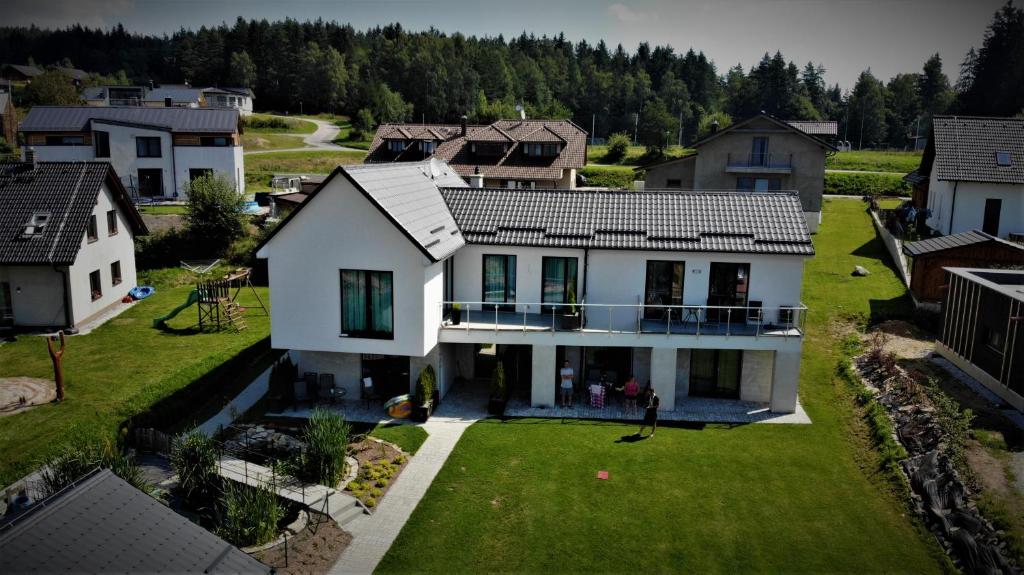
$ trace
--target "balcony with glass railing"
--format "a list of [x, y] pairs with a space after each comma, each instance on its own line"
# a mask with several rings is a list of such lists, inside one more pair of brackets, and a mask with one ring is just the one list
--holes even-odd
[[727, 157], [726, 171], [732, 173], [777, 173], [788, 174], [792, 172], [792, 154], [753, 153], [747, 154], [739, 154], [729, 153]]

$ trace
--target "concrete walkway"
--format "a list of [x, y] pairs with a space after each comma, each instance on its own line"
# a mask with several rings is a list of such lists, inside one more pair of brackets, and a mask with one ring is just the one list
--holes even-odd
[[372, 515], [358, 517], [345, 528], [355, 537], [349, 546], [331, 570], [330, 574], [368, 574], [372, 573], [398, 535], [402, 528], [453, 450], [465, 430], [476, 421], [486, 416], [486, 396], [461, 393], [455, 390], [446, 397], [439, 410], [422, 426], [430, 435], [401, 474]]
[[298, 118], [286, 116], [274, 116], [287, 119], [299, 119], [317, 124], [316, 132], [303, 136], [305, 147], [268, 150], [256, 150], [243, 152], [247, 155], [299, 151], [303, 152], [322, 151], [347, 151], [366, 152], [361, 149], [337, 145], [332, 142], [339, 137], [340, 128], [332, 122], [313, 118], [305, 117]]

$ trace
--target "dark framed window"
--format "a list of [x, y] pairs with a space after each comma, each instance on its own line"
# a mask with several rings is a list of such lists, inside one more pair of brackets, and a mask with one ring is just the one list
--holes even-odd
[[1002, 203], [1001, 199], [987, 198], [985, 202], [983, 220], [982, 231], [993, 236], [997, 236], [999, 232], [1000, 219]]
[[153, 157], [157, 158], [162, 157], [160, 137], [136, 137], [137, 157]]
[[95, 270], [89, 274], [89, 278], [91, 294], [91, 300], [94, 301], [100, 299], [102, 295], [101, 275], [99, 270]]
[[739, 397], [742, 360], [742, 350], [693, 349], [691, 353], [689, 395], [735, 399]]
[[556, 143], [523, 143], [523, 154], [527, 156], [538, 157], [550, 157], [559, 155], [560, 151], [560, 144]]
[[109, 210], [106, 214], [108, 230], [108, 236], [112, 236], [117, 234], [119, 230], [118, 229], [117, 217], [116, 210]]
[[87, 240], [89, 243], [94, 242], [98, 240], [97, 219], [95, 215], [90, 215], [87, 226]]
[[[574, 304], [579, 303], [577, 296], [577, 278], [578, 258], [572, 257], [542, 257], [542, 304]], [[542, 306], [542, 311], [549, 312], [554, 308], [557, 313], [570, 313], [571, 309], [566, 306]]]
[[673, 319], [679, 319], [681, 310], [662, 307], [660, 306], [674, 306], [683, 304], [683, 287], [685, 263], [680, 261], [648, 260], [646, 266], [646, 277], [644, 302], [646, 306], [655, 306], [644, 308], [644, 319], [666, 319], [670, 314]]
[[406, 143], [402, 140], [396, 139], [391, 139], [387, 141], [388, 143], [388, 150], [392, 152], [397, 153], [404, 151]]
[[770, 191], [778, 191], [782, 189], [781, 182], [781, 178], [758, 178], [745, 176], [737, 178], [737, 190], [761, 192]]
[[498, 307], [502, 311], [514, 311], [516, 298], [516, 255], [483, 255], [483, 281], [482, 290], [484, 302], [508, 304]]
[[388, 271], [354, 270], [341, 269], [340, 273], [341, 285], [341, 336], [379, 339], [393, 339], [393, 273]]
[[207, 168], [194, 168], [189, 170], [189, 181], [191, 182], [202, 177], [211, 176], [213, 175], [213, 169]]
[[667, 179], [666, 184], [666, 188], [673, 189], [681, 189], [682, 187], [681, 179]]
[[712, 262], [710, 268], [708, 300], [708, 305], [716, 308], [707, 310], [707, 318], [712, 321], [729, 321], [733, 323], [745, 323], [747, 314], [744, 309], [727, 309], [731, 308], [745, 308], [747, 305], [750, 281], [750, 264], [745, 263], [717, 262]]
[[72, 145], [85, 145], [85, 137], [82, 135], [54, 135], [54, 136], [45, 136], [45, 142], [47, 146]]
[[768, 137], [764, 136], [753, 136], [751, 157], [750, 164], [756, 166], [764, 166], [768, 164], [769, 155], [768, 152]]
[[97, 158], [109, 158], [110, 154], [109, 133], [105, 131], [94, 131], [93, 136], [94, 156]]
[[508, 150], [508, 143], [480, 142], [472, 142], [470, 146], [472, 154], [473, 153], [480, 156], [500, 156], [505, 154]]
[[110, 264], [111, 278], [111, 285], [115, 286], [122, 283], [121, 265], [120, 261], [116, 261]]
[[162, 169], [138, 169], [138, 194], [144, 197], [154, 197], [163, 195], [163, 182]]
[[431, 140], [424, 140], [420, 142], [420, 149], [423, 153], [428, 154], [433, 154], [435, 150], [435, 141]]
[[212, 136], [208, 137], [200, 137], [200, 145], [206, 147], [226, 147], [231, 145], [231, 138], [226, 136]]

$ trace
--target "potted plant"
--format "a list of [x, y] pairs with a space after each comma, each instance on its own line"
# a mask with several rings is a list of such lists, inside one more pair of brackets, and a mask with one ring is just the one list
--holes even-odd
[[504, 370], [503, 363], [499, 361], [492, 375], [492, 387], [488, 407], [488, 413], [500, 417], [504, 414], [508, 399], [508, 393]]
[[451, 306], [451, 310], [450, 315], [452, 325], [460, 325], [461, 321], [461, 304], [456, 303]]
[[562, 307], [565, 312], [560, 317], [560, 329], [565, 330], [578, 330], [580, 327], [580, 311], [577, 305], [576, 292], [574, 283], [570, 283], [568, 287], [568, 308]]
[[412, 410], [412, 419], [421, 422], [425, 422], [432, 415], [435, 403], [436, 387], [436, 375], [432, 365], [427, 364], [421, 371], [417, 383], [416, 403]]

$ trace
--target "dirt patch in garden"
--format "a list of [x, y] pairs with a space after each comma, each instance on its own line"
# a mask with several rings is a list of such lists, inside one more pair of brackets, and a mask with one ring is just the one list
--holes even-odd
[[870, 338], [873, 333], [884, 333], [886, 337], [884, 348], [885, 353], [893, 352], [901, 359], [917, 359], [927, 357], [934, 349], [934, 336], [918, 328], [909, 322], [898, 320], [889, 320], [876, 325], [867, 333], [866, 338]]
[[52, 380], [26, 377], [0, 378], [0, 417], [11, 415], [31, 408], [35, 406], [51, 402], [56, 398], [55, 384]]
[[1012, 492], [1012, 487], [1005, 471], [1004, 463], [990, 453], [977, 441], [972, 439], [967, 441], [966, 448], [966, 454], [968, 465], [985, 491], [988, 491], [999, 497], [1008, 497]]
[[352, 535], [342, 529], [329, 517], [316, 513], [310, 513], [309, 524], [295, 535], [288, 538], [287, 543], [282, 543], [270, 548], [254, 553], [253, 557], [265, 564], [275, 568], [277, 574], [308, 573], [324, 574], [330, 571], [352, 540]]
[[[372, 438], [366, 438], [350, 445], [350, 455], [358, 460], [359, 466], [359, 475], [346, 487], [346, 492], [358, 498], [370, 507], [374, 507], [366, 501], [371, 498], [378, 504], [394, 484], [404, 469], [408, 465], [409, 455], [389, 444]], [[376, 467], [379, 469], [383, 466], [392, 470], [385, 483], [371, 478], [367, 474]], [[353, 484], [369, 484], [366, 493], [353, 488]], [[379, 490], [379, 494], [375, 495], [370, 492], [374, 489]]]

